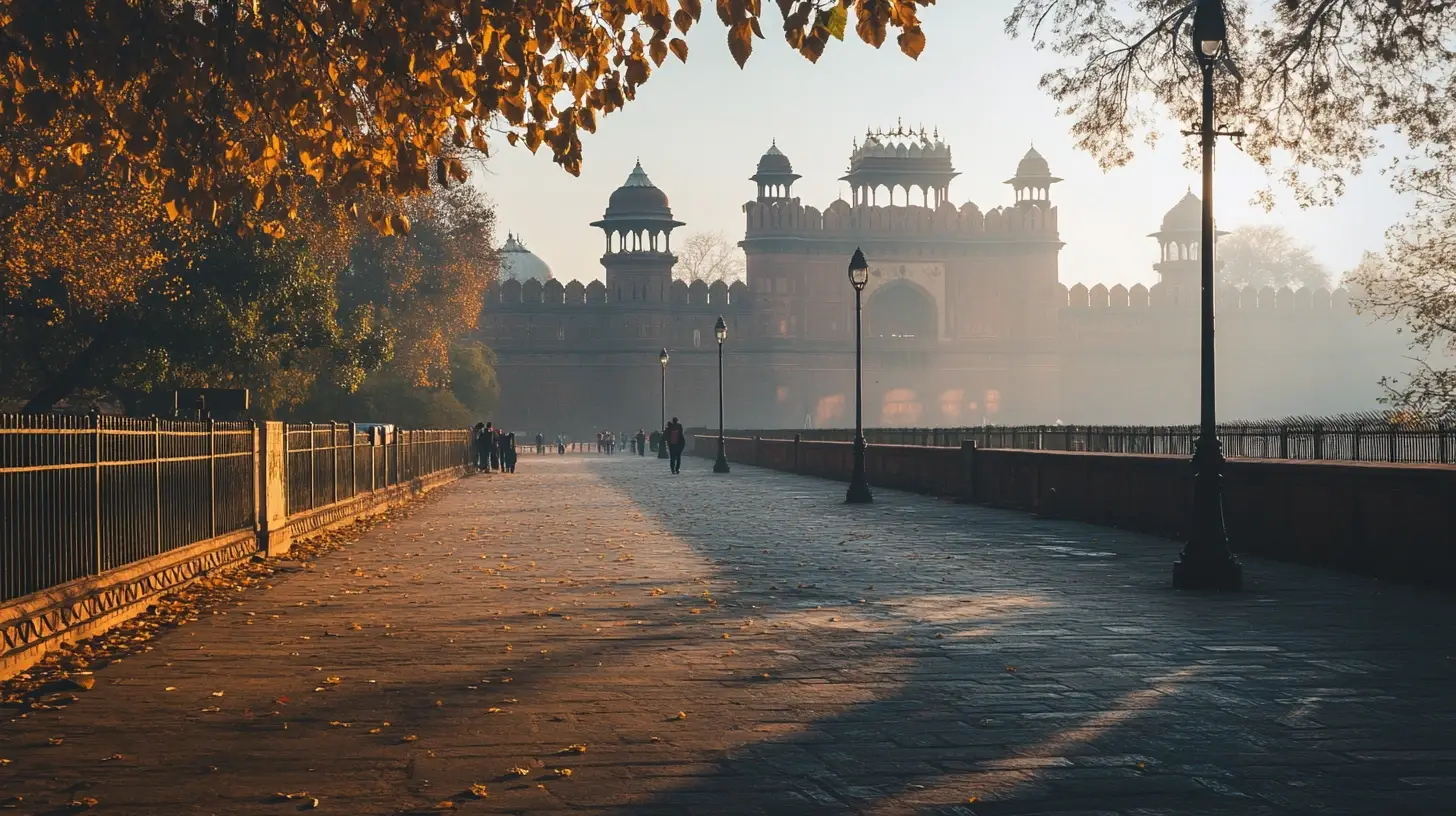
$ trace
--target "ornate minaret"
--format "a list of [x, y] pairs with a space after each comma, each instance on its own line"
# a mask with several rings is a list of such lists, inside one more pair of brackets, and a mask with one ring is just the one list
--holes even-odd
[[[1154, 299], [1162, 303], [1190, 306], [1198, 304], [1201, 290], [1201, 199], [1190, 191], [1164, 215], [1160, 230], [1148, 235], [1159, 241], [1160, 257], [1154, 267], [1160, 276], [1160, 282], [1156, 287]], [[1215, 231], [1215, 236], [1226, 235], [1224, 231]], [[1216, 270], [1222, 266], [1216, 263]]]
[[603, 229], [606, 237], [606, 252], [601, 259], [606, 273], [607, 296], [610, 301], [666, 303], [670, 300], [671, 272], [676, 260], [670, 249], [670, 232], [683, 224], [673, 219], [666, 195], [651, 183], [639, 161], [625, 183], [612, 194], [603, 218], [590, 225]]
[[788, 200], [792, 198], [791, 186], [802, 176], [794, 173], [789, 159], [776, 147], [776, 140], [758, 162], [757, 171], [750, 179], [758, 185], [758, 200], [767, 202]]
[[1050, 207], [1050, 189], [1052, 185], [1063, 180], [1051, 175], [1047, 160], [1032, 147], [1019, 162], [1015, 176], [1004, 183], [1012, 186], [1015, 192], [1015, 198], [1017, 206], [1026, 206], [1037, 204], [1043, 207]]
[[[919, 205], [933, 209], [949, 199], [948, 189], [951, 181], [960, 174], [953, 169], [950, 147], [939, 138], [938, 130], [928, 135], [923, 128], [918, 131], [899, 125], [892, 131], [867, 131], [863, 144], [856, 145], [851, 155], [849, 172], [839, 180], [849, 183], [853, 206], [872, 206]], [[888, 193], [887, 200], [880, 200], [878, 191], [884, 187]], [[922, 200], [915, 203], [913, 194], [917, 190]]]

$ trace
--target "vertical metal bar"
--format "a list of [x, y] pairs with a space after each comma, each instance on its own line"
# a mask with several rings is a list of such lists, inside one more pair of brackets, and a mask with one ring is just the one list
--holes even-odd
[[313, 510], [317, 505], [316, 492], [316, 461], [314, 431], [314, 423], [310, 421], [309, 428], [310, 498], [309, 508]]
[[332, 503], [337, 503], [339, 499], [339, 475], [337, 433], [337, 425], [336, 421], [330, 421], [330, 444], [332, 495]]
[[348, 424], [348, 433], [350, 444], [350, 485], [349, 494], [352, 498], [357, 492], [358, 484], [357, 449], [356, 425], [353, 421]]
[[101, 418], [99, 412], [92, 412], [91, 419], [93, 428], [94, 492], [93, 508], [95, 568], [92, 574], [99, 575], [102, 569], [102, 512], [101, 501], [102, 479], [102, 437]]
[[156, 520], [155, 539], [156, 553], [163, 552], [162, 483], [162, 453], [160, 419], [153, 415], [153, 435], [154, 493]]
[[208, 422], [209, 491], [209, 538], [216, 537], [217, 533], [217, 491], [215, 435], [215, 420], [209, 417]]

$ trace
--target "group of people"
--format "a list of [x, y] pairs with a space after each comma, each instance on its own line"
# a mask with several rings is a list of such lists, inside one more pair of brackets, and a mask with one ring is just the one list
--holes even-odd
[[[515, 433], [506, 433], [490, 421], [476, 424], [472, 433], [472, 457], [476, 468], [484, 472], [497, 471], [514, 474], [517, 460]], [[680, 473], [682, 455], [687, 444], [684, 429], [676, 416], [660, 431], [654, 431], [650, 436], [641, 428], [634, 434], [627, 432], [623, 434], [629, 439], [632, 451], [644, 457], [650, 445], [654, 448], [664, 444], [669, 452], [671, 473]], [[603, 454], [614, 454], [618, 452], [616, 432], [600, 430], [597, 434], [597, 451]], [[535, 437], [535, 451], [538, 455], [546, 453], [546, 438], [538, 432]], [[566, 454], [566, 438], [558, 433], [555, 443], [558, 455]]]
[[[517, 451], [514, 433], [507, 433], [496, 427], [490, 421], [476, 424], [473, 430], [472, 444], [474, 463], [477, 469], [486, 472], [496, 471], [514, 474], [517, 461]], [[541, 440], [538, 434], [538, 449]]]

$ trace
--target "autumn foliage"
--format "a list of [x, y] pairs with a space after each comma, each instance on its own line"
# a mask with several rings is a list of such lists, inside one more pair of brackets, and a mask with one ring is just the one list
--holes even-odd
[[[666, 0], [410, 0], [166, 0], [21, 2], [0, 2], [4, 57], [0, 65], [0, 131], [33, 135], [26, 149], [0, 148], [0, 190], [18, 194], [54, 176], [114, 179], [155, 192], [170, 218], [220, 222], [234, 203], [245, 206], [244, 226], [278, 236], [287, 223], [267, 208], [303, 179], [327, 190], [332, 200], [369, 219], [382, 233], [408, 231], [407, 216], [392, 202], [468, 176], [460, 151], [489, 152], [499, 139], [536, 150], [544, 144], [568, 171], [577, 173], [582, 161], [581, 131], [594, 132], [600, 117], [624, 106], [669, 54], [687, 59], [686, 34], [702, 16], [701, 0], [680, 0], [674, 10]], [[805, 57], [816, 60], [829, 40], [843, 37], [852, 16], [857, 37], [878, 47], [895, 28], [900, 49], [914, 57], [925, 46], [916, 11], [934, 0], [778, 0], [784, 36]], [[732, 54], [742, 64], [762, 34], [762, 0], [717, 0], [716, 16], [727, 29]]]

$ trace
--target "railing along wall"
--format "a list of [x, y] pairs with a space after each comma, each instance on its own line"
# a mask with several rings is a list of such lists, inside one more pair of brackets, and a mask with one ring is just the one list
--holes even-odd
[[[1217, 429], [1225, 457], [1242, 458], [1456, 464], [1456, 423], [1393, 421], [1378, 415], [1347, 418], [1314, 419], [1269, 423], [1228, 423]], [[987, 426], [954, 428], [865, 428], [864, 433], [868, 444], [956, 447], [971, 440], [981, 449], [1004, 449], [1174, 455], [1191, 456], [1199, 431], [1198, 426]], [[728, 435], [769, 439], [791, 439], [797, 436], [806, 441], [852, 441], [853, 429], [735, 430]]]
[[255, 527], [255, 436], [252, 422], [197, 422], [103, 416], [26, 415], [0, 414], [0, 603], [165, 553], [195, 542]]
[[287, 507], [289, 515], [310, 511], [426, 476], [449, 468], [462, 466], [468, 460], [469, 430], [393, 430], [388, 435], [360, 433], [352, 423], [300, 423], [285, 425], [284, 441], [287, 475]]

